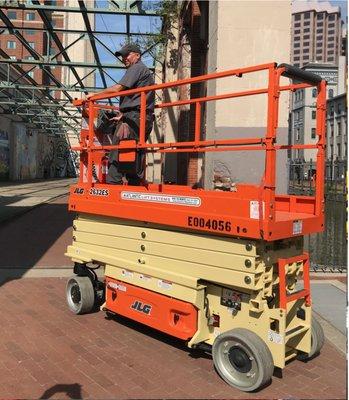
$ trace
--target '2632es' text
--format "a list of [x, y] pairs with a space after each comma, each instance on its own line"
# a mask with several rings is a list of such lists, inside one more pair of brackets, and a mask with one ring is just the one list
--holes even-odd
[[223, 231], [230, 232], [231, 230], [231, 222], [227, 222], [222, 220], [211, 219], [207, 219], [200, 217], [198, 217], [188, 216], [188, 220], [187, 222], [189, 227], [205, 228], [210, 230], [219, 231]]

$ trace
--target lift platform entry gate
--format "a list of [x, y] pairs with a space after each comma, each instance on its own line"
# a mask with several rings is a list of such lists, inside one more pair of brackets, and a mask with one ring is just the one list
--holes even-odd
[[[324, 226], [324, 183], [326, 82], [316, 75], [286, 64], [272, 63], [243, 68], [111, 94], [94, 96], [88, 100], [75, 102], [76, 106], [82, 107], [86, 122], [81, 131], [80, 146], [74, 149], [80, 151], [80, 180], [70, 191], [69, 209], [78, 213], [73, 226], [73, 242], [66, 253], [74, 262], [74, 277], [67, 282], [67, 299], [70, 309], [77, 314], [89, 312], [99, 302], [104, 303], [101, 307], [108, 315], [119, 314], [184, 340], [190, 348], [201, 348], [211, 353], [217, 372], [230, 385], [244, 391], [252, 391], [262, 387], [270, 380], [275, 367], [284, 368], [287, 361], [293, 358], [308, 359], [318, 354], [325, 340], [321, 327], [312, 316], [309, 274], [309, 255], [303, 251], [303, 235], [322, 231]], [[119, 162], [131, 162], [137, 151], [168, 153], [172, 152], [253, 151], [265, 151], [265, 170], [259, 185], [238, 183], [234, 192], [214, 191], [180, 185], [145, 183], [141, 186], [105, 184], [108, 153], [118, 148]], [[243, 76], [267, 70], [268, 80], [264, 88], [157, 104], [157, 109], [189, 104], [195, 104], [195, 139], [189, 142], [157, 143], [147, 144], [145, 138], [146, 93], [231, 76]], [[267, 124], [264, 137], [218, 140], [201, 140], [201, 107], [205, 102], [256, 95], [267, 96]], [[316, 121], [317, 144], [277, 145], [278, 108], [280, 92], [307, 88], [317, 86]], [[276, 152], [289, 149], [315, 149], [317, 153], [316, 196], [298, 196], [275, 193], [276, 179]], [[117, 145], [105, 145], [104, 134], [94, 127], [99, 112], [113, 107], [96, 102], [113, 97], [134, 94], [139, 93], [141, 97], [139, 141], [122, 141]], [[94, 268], [105, 266], [105, 281], [98, 281]], [[281, 75], [297, 81], [288, 85], [280, 85]], [[304, 286], [300, 290], [295, 286], [300, 277]]]

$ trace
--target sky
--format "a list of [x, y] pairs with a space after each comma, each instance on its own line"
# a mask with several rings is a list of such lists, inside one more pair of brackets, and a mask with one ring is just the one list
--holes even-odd
[[[159, 17], [152, 17], [135, 15], [130, 17], [130, 27], [131, 33], [144, 33], [149, 32], [154, 33], [159, 32], [161, 25], [161, 21]], [[121, 32], [126, 31], [126, 19], [124, 15], [97, 14], [95, 24], [96, 30], [111, 31], [119, 31]], [[113, 53], [125, 43], [126, 36], [118, 35], [98, 34], [97, 36]], [[97, 42], [96, 44], [101, 62], [112, 64], [116, 62], [115, 56], [105, 49], [102, 45]], [[124, 70], [106, 69], [107, 73], [113, 77], [118, 82], [124, 74]], [[152, 66], [153, 61], [151, 57], [144, 55], [141, 60], [147, 65]], [[107, 8], [107, 2], [105, 1], [98, 0], [95, 7], [102, 8]], [[99, 73], [96, 73], [96, 87], [103, 87]], [[116, 83], [107, 76], [105, 76], [107, 82], [107, 86], [111, 86]], [[145, 37], [138, 37], [141, 48], [144, 48]], [[145, 1], [144, 4], [144, 8], [147, 8], [157, 3]]]

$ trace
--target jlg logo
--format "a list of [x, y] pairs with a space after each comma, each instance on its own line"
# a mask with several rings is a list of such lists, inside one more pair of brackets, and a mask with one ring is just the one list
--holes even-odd
[[152, 307], [150, 305], [144, 304], [141, 302], [136, 300], [131, 306], [131, 309], [135, 309], [133, 310], [141, 312], [147, 315], [149, 315]]

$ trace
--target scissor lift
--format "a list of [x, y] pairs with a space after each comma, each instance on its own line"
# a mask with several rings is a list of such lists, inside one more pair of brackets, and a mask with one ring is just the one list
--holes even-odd
[[[289, 65], [272, 63], [238, 69], [103, 96], [98, 94], [86, 101], [75, 101], [82, 108], [87, 121], [80, 134], [80, 180], [70, 191], [69, 209], [78, 213], [73, 226], [73, 242], [66, 253], [74, 262], [74, 277], [67, 282], [67, 299], [70, 309], [77, 314], [89, 312], [101, 301], [101, 309], [109, 315], [119, 314], [181, 339], [191, 348], [199, 348], [212, 353], [213, 361], [218, 372], [227, 383], [244, 391], [256, 390], [269, 382], [275, 367], [284, 368], [287, 361], [296, 357], [305, 360], [318, 355], [325, 338], [320, 325], [312, 316], [309, 273], [309, 256], [303, 249], [303, 235], [324, 230], [324, 175], [326, 84], [320, 77]], [[265, 151], [265, 170], [260, 185], [236, 184], [236, 191], [227, 192], [177, 185], [146, 183], [141, 186], [105, 184], [105, 169], [108, 152], [118, 148], [120, 162], [133, 160], [136, 150], [162, 153], [254, 150]], [[265, 88], [158, 104], [157, 109], [193, 103], [196, 108], [195, 141], [146, 144], [145, 136], [146, 93], [230, 76], [245, 76], [259, 71], [268, 71], [268, 82]], [[266, 131], [264, 137], [220, 140], [200, 140], [201, 106], [206, 102], [253, 95], [266, 95], [268, 99]], [[317, 86], [317, 144], [277, 145], [278, 104], [281, 92]], [[316, 196], [279, 195], [275, 193], [276, 152], [293, 148], [317, 150]], [[112, 107], [96, 101], [140, 92], [140, 142], [123, 141], [117, 146], [103, 144], [103, 133], [95, 129], [95, 121], [100, 110]], [[99, 266], [105, 267], [105, 281], [99, 281], [94, 269]], [[299, 81], [288, 85], [280, 85], [281, 75]], [[303, 288], [295, 285], [300, 277]]]

